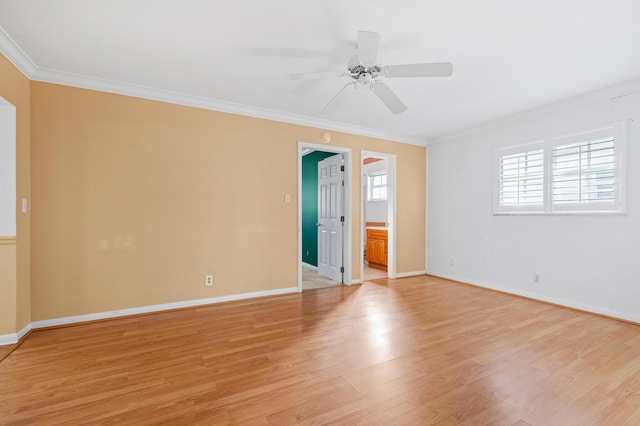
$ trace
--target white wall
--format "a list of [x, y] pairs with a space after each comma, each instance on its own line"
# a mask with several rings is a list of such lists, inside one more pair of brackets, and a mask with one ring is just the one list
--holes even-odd
[[[487, 125], [429, 146], [428, 153], [427, 273], [630, 320], [640, 322], [640, 185], [640, 169], [637, 156], [640, 151], [640, 79], [626, 84], [587, 94]], [[533, 141], [540, 137], [579, 130], [623, 120], [630, 120], [627, 159], [626, 215], [608, 216], [493, 216], [492, 211], [492, 183], [493, 151], [495, 147]], [[540, 274], [540, 283], [533, 283], [534, 273]]]
[[[365, 221], [370, 222], [388, 222], [388, 200], [382, 200], [380, 201], [367, 201], [365, 207]], [[388, 167], [389, 159], [382, 159], [382, 160], [363, 165], [363, 182], [365, 189], [368, 182], [367, 175], [378, 172], [388, 171], [389, 165]]]
[[16, 114], [15, 107], [4, 99], [0, 97], [0, 237], [6, 236], [13, 237], [16, 235]]

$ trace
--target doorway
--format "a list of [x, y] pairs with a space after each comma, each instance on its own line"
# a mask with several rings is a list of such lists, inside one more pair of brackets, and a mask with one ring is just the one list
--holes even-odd
[[[298, 285], [298, 291], [302, 291], [305, 287], [316, 288], [342, 284], [337, 280], [350, 286], [352, 273], [351, 263], [352, 255], [352, 244], [351, 231], [352, 227], [351, 190], [352, 175], [351, 170], [351, 161], [352, 157], [350, 149], [330, 146], [299, 142], [298, 147]], [[335, 242], [339, 247], [339, 258], [334, 259], [339, 261], [340, 276], [333, 276], [333, 281], [318, 272], [318, 253], [316, 239], [308, 236], [321, 234], [318, 230], [322, 221], [318, 219], [309, 219], [309, 209], [314, 209], [317, 218], [318, 207], [318, 197], [317, 192], [309, 196], [309, 183], [305, 181], [303, 174], [303, 158], [307, 167], [311, 163], [318, 164], [321, 160], [329, 159], [337, 154], [342, 157], [344, 186], [340, 185], [342, 192], [341, 200], [343, 221], [340, 228], [340, 235], [334, 234], [340, 240]], [[305, 174], [316, 173], [317, 179], [317, 166], [311, 173], [307, 168]], [[316, 185], [317, 180], [310, 185]]]
[[361, 151], [361, 179], [362, 184], [361, 199], [361, 246], [360, 260], [362, 282], [369, 280], [383, 278], [396, 278], [396, 255], [395, 251], [396, 243], [396, 155], [390, 154], [366, 151]]

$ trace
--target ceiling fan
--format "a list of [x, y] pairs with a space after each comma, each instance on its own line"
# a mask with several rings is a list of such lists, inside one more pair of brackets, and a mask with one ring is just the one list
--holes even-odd
[[338, 77], [348, 76], [354, 80], [346, 84], [343, 89], [338, 92], [321, 111], [321, 115], [337, 107], [344, 99], [350, 90], [355, 90], [365, 87], [369, 88], [386, 106], [394, 114], [400, 114], [408, 108], [400, 99], [383, 81], [387, 78], [410, 77], [448, 77], [452, 75], [453, 67], [450, 62], [436, 63], [407, 64], [382, 66], [377, 61], [380, 39], [380, 33], [359, 30], [357, 44], [358, 53], [347, 62], [347, 71], [328, 71], [293, 74], [289, 75], [292, 80], [300, 80], [329, 77], [333, 76]]

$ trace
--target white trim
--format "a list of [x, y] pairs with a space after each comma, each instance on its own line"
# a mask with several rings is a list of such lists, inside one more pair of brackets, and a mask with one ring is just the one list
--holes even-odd
[[23, 338], [28, 332], [32, 330], [32, 323], [29, 323], [19, 331], [18, 330], [17, 336], [17, 340], [19, 340]]
[[80, 323], [121, 317], [135, 315], [159, 312], [170, 310], [215, 304], [220, 303], [261, 297], [290, 294], [299, 292], [295, 287], [272, 290], [245, 293], [201, 299], [198, 299], [132, 308], [81, 315], [36, 321], [29, 324], [17, 333], [0, 335], [0, 345], [4, 345], [15, 344], [31, 330], [36, 330], [42, 328]]
[[245, 293], [201, 299], [191, 300], [139, 307], [74, 316], [47, 320], [35, 321], [31, 323], [32, 329], [36, 329], [48, 327], [72, 324], [114, 318], [125, 316], [144, 314], [184, 308], [215, 304], [225, 302], [261, 297], [288, 294], [297, 292], [297, 288], [293, 287], [273, 290]]
[[396, 224], [397, 212], [397, 158], [395, 154], [388, 154], [389, 175], [392, 181], [390, 186], [388, 184], [388, 220], [389, 224], [388, 229], [388, 278], [395, 279], [398, 277], [397, 270], [397, 228]]
[[18, 339], [18, 337], [17, 333], [9, 333], [11, 334], [0, 335], [0, 346], [9, 345], [11, 345], [17, 343]]
[[[625, 215], [625, 191], [627, 158], [626, 153], [629, 142], [628, 137], [628, 130], [630, 119], [609, 123], [604, 123], [577, 130], [547, 136], [531, 142], [494, 147], [492, 157], [492, 182], [493, 216], [527, 215]], [[615, 198], [611, 201], [580, 201], [570, 204], [553, 203], [553, 186], [555, 176], [553, 172], [553, 154], [556, 147], [581, 142], [602, 137], [612, 137], [614, 141], [614, 153], [616, 165], [614, 172], [616, 177]], [[511, 205], [500, 206], [500, 162], [503, 157], [515, 154], [528, 154], [536, 151], [542, 151], [543, 160], [543, 191], [542, 200], [539, 204]]]
[[396, 278], [404, 278], [416, 276], [425, 275], [427, 272], [423, 270], [421, 271], [417, 271], [398, 273], [396, 274]]
[[122, 82], [38, 67], [11, 37], [0, 27], [0, 52], [27, 77], [32, 80], [117, 94], [217, 111], [225, 112], [289, 123], [320, 128], [421, 146], [427, 146], [427, 139], [413, 135], [405, 135], [377, 130], [324, 119], [229, 102], [203, 97]]
[[314, 117], [225, 101], [205, 97], [110, 80], [42, 68], [36, 68], [32, 76], [32, 80], [104, 92], [199, 108], [282, 122], [343, 132], [421, 146], [426, 146], [426, 139], [410, 135], [402, 135]]
[[[493, 215], [526, 214], [542, 214], [546, 212], [548, 191], [548, 166], [549, 162], [547, 144], [545, 139], [511, 146], [494, 147], [492, 155], [492, 176]], [[541, 150], [542, 164], [542, 169], [543, 191], [542, 200], [539, 204], [511, 205], [504, 206], [500, 204], [500, 195], [501, 181], [500, 167], [502, 159], [506, 156], [521, 155], [531, 155]], [[520, 195], [520, 180], [518, 180], [518, 200]]]
[[350, 281], [350, 285], [353, 285], [362, 284], [362, 280], [360, 279], [355, 279]]
[[574, 302], [569, 300], [557, 298], [541, 296], [541, 295], [524, 291], [520, 291], [509, 288], [494, 285], [488, 282], [476, 281], [453, 275], [439, 273], [431, 271], [427, 271], [426, 273], [433, 276], [447, 279], [479, 287], [498, 291], [539, 301], [551, 303], [557, 305], [606, 316], [640, 324], [640, 316], [632, 315], [610, 310]]
[[424, 235], [425, 239], [425, 255], [424, 259], [425, 269], [427, 268], [429, 255], [428, 244], [428, 233], [429, 225], [428, 227], [429, 219], [430, 215], [428, 214], [429, 210], [429, 160], [430, 156], [429, 154], [429, 150], [427, 147], [426, 151], [425, 166], [426, 175], [425, 184], [425, 217], [424, 215], [425, 233]]
[[30, 323], [22, 329], [16, 333], [12, 333], [3, 335], [0, 335], [0, 345], [8, 345], [15, 344], [27, 334], [32, 328], [32, 324]]
[[621, 97], [632, 95], [640, 91], [640, 79], [633, 80], [610, 86], [554, 103], [545, 105], [521, 112], [517, 112], [511, 115], [446, 135], [434, 138], [428, 140], [427, 146], [442, 143], [452, 142], [480, 134], [486, 134], [505, 127], [516, 125], [517, 123], [526, 122], [537, 118], [575, 109], [588, 105], [599, 103]]
[[345, 285], [352, 285], [352, 258], [353, 254], [352, 241], [352, 229], [353, 217], [352, 213], [353, 171], [352, 150], [349, 148], [340, 147], [329, 145], [321, 145], [299, 141], [297, 148], [297, 182], [298, 186], [297, 193], [297, 221], [298, 227], [297, 250], [298, 292], [302, 292], [302, 207], [301, 203], [302, 191], [302, 162], [303, 152], [308, 149], [334, 153], [339, 154], [343, 154], [345, 167], [344, 177], [343, 206], [343, 211], [345, 218], [345, 223], [343, 233], [343, 251], [344, 269], [343, 280]]
[[160, 89], [61, 71], [38, 67], [11, 37], [0, 27], [0, 52], [26, 76], [32, 80], [111, 93], [199, 108], [236, 114], [288, 123], [314, 127], [383, 139], [420, 146], [427, 146], [427, 138], [412, 135], [405, 135], [352, 125], [330, 120], [235, 103]]
[[28, 56], [10, 36], [0, 27], [0, 52], [20, 71], [27, 77], [31, 78], [36, 71], [36, 67], [32, 60]]
[[[388, 257], [387, 274], [389, 279], [394, 279], [398, 277], [396, 270], [396, 245], [397, 241], [396, 237], [397, 187], [397, 175], [396, 170], [397, 156], [394, 154], [361, 150], [360, 167], [360, 176], [364, 175], [362, 171], [364, 159], [368, 157], [383, 158], [387, 160], [387, 198], [388, 210], [387, 214], [388, 244]], [[361, 189], [361, 203], [360, 207], [361, 215], [360, 243], [358, 253], [361, 260], [360, 265], [360, 277], [364, 277], [364, 248], [366, 221], [364, 214], [364, 205], [367, 201], [367, 194]]]

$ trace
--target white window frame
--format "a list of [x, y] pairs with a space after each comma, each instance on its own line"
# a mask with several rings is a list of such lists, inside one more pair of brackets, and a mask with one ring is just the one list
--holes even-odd
[[[542, 139], [535, 142], [494, 149], [493, 180], [493, 215], [529, 214], [533, 215], [602, 214], [625, 214], [626, 179], [628, 134], [628, 122], [624, 121], [576, 132]], [[614, 199], [610, 201], [595, 200], [572, 203], [553, 203], [553, 174], [552, 165], [554, 148], [565, 145], [597, 139], [607, 136], [614, 136], [614, 160], [615, 168]], [[544, 184], [543, 203], [534, 205], [500, 205], [500, 169], [501, 159], [505, 156], [537, 150], [544, 149]]]
[[[547, 153], [544, 141], [538, 141], [530, 143], [503, 148], [496, 151], [494, 169], [494, 214], [529, 213], [543, 213], [545, 208], [545, 204], [547, 188], [547, 173], [546, 169], [547, 159]], [[540, 204], [516, 205], [500, 205], [500, 199], [501, 193], [500, 188], [501, 184], [500, 167], [502, 158], [516, 154], [532, 152], [532, 151], [543, 150], [543, 199]]]
[[[371, 173], [367, 175], [367, 201], [386, 201], [388, 197], [388, 180], [387, 171], [382, 171], [378, 172]], [[373, 197], [374, 188], [380, 188], [385, 187], [385, 197]], [[385, 185], [380, 185], [374, 186], [373, 183], [374, 178], [380, 176], [386, 176]]]

